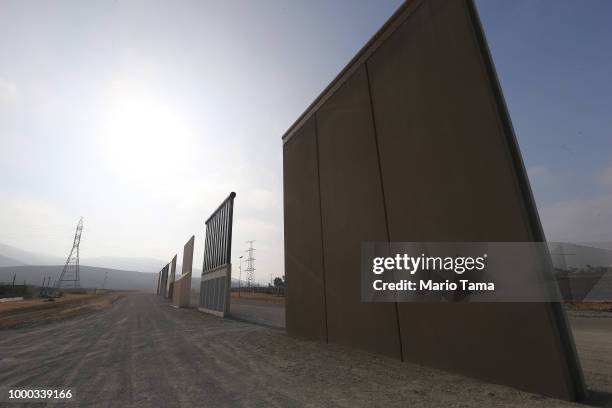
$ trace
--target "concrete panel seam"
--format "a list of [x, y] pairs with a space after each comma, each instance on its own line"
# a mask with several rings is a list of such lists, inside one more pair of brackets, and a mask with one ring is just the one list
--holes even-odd
[[[378, 139], [375, 114], [373, 106], [373, 101], [370, 82], [370, 79], [367, 60], [363, 62], [368, 93], [369, 107], [372, 120], [373, 131], [376, 153], [377, 165], [382, 197], [385, 226], [387, 241], [390, 242], [389, 224], [388, 220], [387, 205], [383, 180]], [[395, 319], [397, 327], [400, 351], [400, 360], [404, 362], [403, 347], [400, 324], [399, 311], [399, 307], [397, 301], [394, 304]]]
[[325, 256], [325, 249], [323, 231], [323, 219], [321, 191], [320, 163], [319, 156], [319, 136], [316, 111], [313, 116], [315, 140], [316, 159], [317, 177], [317, 185], [318, 191], [320, 231], [321, 243], [321, 259], [323, 291], [324, 311], [325, 333], [326, 343], [329, 343], [328, 319], [327, 314], [327, 294], [326, 279]]

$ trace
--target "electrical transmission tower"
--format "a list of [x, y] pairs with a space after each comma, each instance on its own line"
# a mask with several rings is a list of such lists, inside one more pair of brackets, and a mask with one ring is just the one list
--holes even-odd
[[251, 246], [244, 252], [248, 252], [248, 258], [246, 259], [247, 267], [245, 270], [247, 274], [247, 286], [250, 287], [254, 286], [254, 277], [255, 265], [254, 263], [255, 259], [253, 255], [255, 250], [253, 247], [253, 242], [256, 242], [252, 240], [246, 242]]
[[83, 226], [83, 218], [81, 217], [77, 225], [72, 248], [61, 273], [61, 274], [56, 282], [55, 288], [61, 289], [62, 285], [65, 287], [69, 287], [80, 288], [79, 261], [79, 248]]
[[106, 271], [105, 274], [102, 286], [102, 289], [105, 289], [106, 287], [107, 279], [108, 275], [108, 271]]

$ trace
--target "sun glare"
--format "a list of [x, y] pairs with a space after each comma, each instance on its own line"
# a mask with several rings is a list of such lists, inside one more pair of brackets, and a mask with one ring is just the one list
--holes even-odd
[[122, 178], [132, 181], [158, 180], [175, 172], [194, 152], [193, 134], [186, 121], [172, 103], [157, 95], [128, 89], [118, 92], [112, 99], [102, 125], [103, 129], [102, 143], [104, 147], [105, 160]]

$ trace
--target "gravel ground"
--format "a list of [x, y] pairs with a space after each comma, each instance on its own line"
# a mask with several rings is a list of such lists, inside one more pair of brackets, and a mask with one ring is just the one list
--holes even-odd
[[[76, 390], [77, 401], [68, 406], [98, 407], [220, 407], [229, 406], [252, 407], [371, 407], [562, 407], [581, 406], [478, 381], [469, 378], [336, 346], [296, 340], [285, 335], [283, 331], [228, 319], [224, 320], [190, 309], [176, 310], [152, 294], [130, 294], [123, 296], [106, 309], [70, 319], [32, 327], [0, 331], [0, 384], [7, 386], [69, 386]], [[599, 346], [609, 347], [611, 331], [594, 329], [587, 324], [587, 329], [576, 338], [590, 345], [581, 354], [588, 380], [594, 380], [598, 388], [598, 404], [606, 404], [610, 366], [592, 363], [590, 358], [609, 361], [612, 356]]]
[[589, 403], [596, 406], [612, 407], [612, 314], [608, 314], [595, 317], [582, 317], [570, 316], [570, 322], [574, 335], [581, 362], [587, 383], [591, 391], [590, 394]]
[[231, 316], [236, 319], [248, 322], [252, 322], [276, 328], [283, 329], [285, 326], [285, 305], [268, 302], [249, 299], [231, 299], [230, 312]]

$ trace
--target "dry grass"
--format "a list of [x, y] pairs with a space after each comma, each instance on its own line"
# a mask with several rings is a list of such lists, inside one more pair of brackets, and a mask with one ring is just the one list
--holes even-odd
[[48, 307], [52, 304], [57, 305], [68, 302], [72, 302], [76, 299], [85, 299], [89, 297], [96, 296], [92, 294], [76, 294], [68, 293], [63, 296], [59, 298], [57, 298], [52, 302], [47, 301], [47, 299], [39, 298], [24, 299], [24, 300], [0, 303], [0, 314], [8, 311], [15, 310], [38, 308], [44, 308]]
[[117, 293], [87, 294], [66, 293], [61, 298], [57, 298], [53, 301], [49, 301], [45, 299], [36, 298], [0, 304], [0, 329], [17, 328], [17, 327], [28, 326], [60, 320], [82, 314], [96, 311], [107, 307], [124, 294], [116, 292]]

